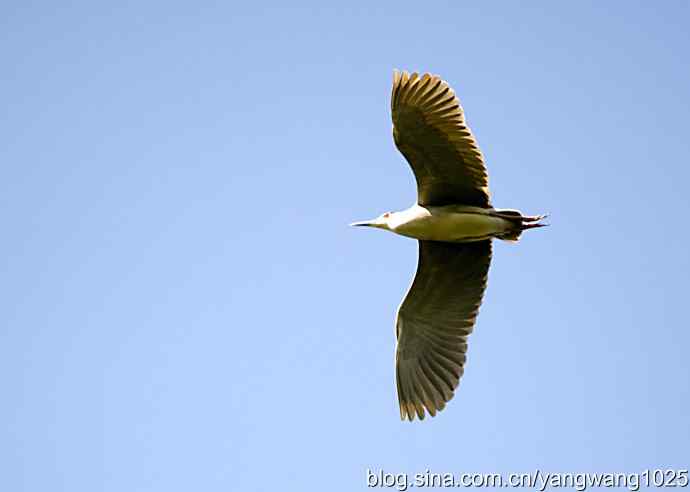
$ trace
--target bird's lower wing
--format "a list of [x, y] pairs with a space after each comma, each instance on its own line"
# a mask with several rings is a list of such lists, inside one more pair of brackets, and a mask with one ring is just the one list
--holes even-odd
[[451, 399], [462, 375], [466, 358], [467, 338], [472, 331], [485, 289], [491, 256], [491, 240], [466, 243], [449, 243], [429, 241], [419, 241], [419, 256], [417, 272], [410, 288], [398, 311], [396, 326], [398, 342], [396, 356], [396, 381], [402, 419], [424, 418], [426, 409], [433, 417]]

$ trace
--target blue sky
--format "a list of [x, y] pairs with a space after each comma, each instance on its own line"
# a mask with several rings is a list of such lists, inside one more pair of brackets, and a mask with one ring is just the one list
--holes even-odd
[[[690, 451], [690, 335], [687, 318], [689, 178], [690, 46], [688, 2], [428, 2], [264, 3], [208, 2], [6, 2], [0, 7], [1, 113], [0, 178], [0, 422], [0, 489], [10, 491], [366, 490], [366, 469], [393, 472], [528, 472], [534, 470], [639, 472], [660, 467], [687, 468]], [[465, 375], [454, 400], [438, 417], [412, 424], [399, 421], [393, 374], [394, 314], [416, 267], [416, 242], [379, 231], [348, 229], [347, 223], [409, 206], [416, 197], [413, 176], [391, 141], [389, 94], [393, 68], [437, 72], [454, 86], [487, 161], [494, 204], [531, 213], [550, 212], [552, 227], [526, 233], [519, 244], [496, 243], [487, 293], [470, 345]]]

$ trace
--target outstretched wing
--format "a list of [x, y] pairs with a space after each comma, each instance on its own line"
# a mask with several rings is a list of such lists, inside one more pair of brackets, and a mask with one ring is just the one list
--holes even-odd
[[395, 70], [391, 102], [394, 140], [397, 147], [412, 167], [418, 186], [418, 204], [423, 205], [437, 205], [458, 204], [482, 207], [490, 207], [487, 172], [481, 151], [465, 121], [462, 108], [452, 89], [437, 76], [426, 74], [420, 77], [414, 72], [411, 76], [406, 72], [399, 73]]
[[397, 333], [396, 378], [401, 418], [413, 420], [416, 414], [422, 420], [425, 415], [425, 408], [433, 417], [451, 399], [463, 373], [463, 367], [466, 359], [467, 339], [473, 328], [486, 285], [491, 256], [491, 239], [477, 242], [455, 243], [419, 241], [419, 255], [417, 272], [410, 288], [398, 311], [396, 326]]

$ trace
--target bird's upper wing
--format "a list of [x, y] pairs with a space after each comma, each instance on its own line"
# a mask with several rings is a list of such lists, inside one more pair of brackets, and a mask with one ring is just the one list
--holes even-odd
[[459, 204], [483, 207], [490, 207], [487, 173], [482, 154], [472, 134], [465, 121], [462, 108], [452, 89], [437, 76], [426, 74], [420, 77], [415, 73], [399, 72], [395, 70], [391, 102], [392, 110], [394, 143], [410, 164], [416, 178], [418, 190], [418, 201], [420, 205], [436, 205]]
[[398, 311], [396, 326], [397, 333], [396, 378], [401, 418], [413, 420], [416, 414], [420, 419], [424, 419], [425, 409], [433, 416], [452, 398], [461, 376], [466, 358], [467, 338], [472, 331], [486, 285], [491, 255], [491, 240], [465, 243], [451, 243], [428, 241], [419, 241], [419, 255], [417, 271], [412, 284]]

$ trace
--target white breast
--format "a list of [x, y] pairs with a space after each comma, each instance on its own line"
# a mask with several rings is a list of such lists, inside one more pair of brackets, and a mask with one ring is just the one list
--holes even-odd
[[391, 224], [391, 230], [399, 234], [417, 239], [452, 242], [483, 240], [505, 232], [512, 226], [507, 220], [489, 215], [485, 210], [472, 207], [447, 206], [443, 207], [423, 207], [416, 205], [409, 209], [395, 214], [395, 220]]

